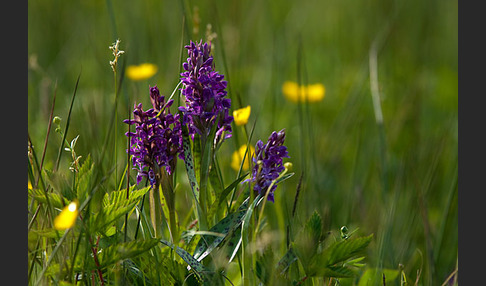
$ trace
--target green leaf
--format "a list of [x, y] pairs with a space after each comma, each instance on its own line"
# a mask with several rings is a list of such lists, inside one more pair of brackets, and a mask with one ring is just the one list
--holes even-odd
[[42, 203], [47, 204], [47, 200], [49, 200], [50, 204], [54, 207], [60, 209], [64, 208], [64, 206], [69, 204], [71, 202], [70, 201], [60, 195], [56, 193], [51, 192], [47, 193], [47, 199], [45, 193], [43, 190], [36, 188], [38, 189], [30, 189], [28, 190], [29, 196], [30, 196], [35, 200]]
[[308, 221], [305, 226], [305, 231], [309, 233], [310, 237], [315, 245], [316, 250], [317, 249], [317, 245], [322, 232], [322, 220], [320, 216], [317, 211], [314, 211], [314, 212]]
[[209, 181], [212, 192], [211, 191], [212, 199], [211, 201], [213, 205], [214, 204], [218, 202], [218, 198], [219, 198], [223, 190], [224, 186], [219, 177], [220, 170], [216, 169], [219, 167], [215, 164], [214, 160], [209, 172]]
[[132, 258], [141, 254], [149, 250], [153, 247], [158, 244], [159, 240], [157, 239], [150, 238], [148, 239], [140, 240], [136, 240], [124, 243], [118, 243], [110, 246], [104, 249], [99, 253], [99, 257], [100, 265], [103, 268], [113, 264], [121, 260]]
[[75, 195], [76, 195], [73, 191], [68, 180], [65, 175], [59, 172], [55, 172], [45, 169], [44, 171], [46, 180], [49, 184], [53, 188], [54, 192], [62, 196], [68, 200], [69, 201], [71, 201], [75, 199]]
[[294, 252], [292, 248], [290, 248], [286, 253], [280, 260], [277, 264], [276, 268], [279, 275], [283, 275], [287, 270], [293, 262], [294, 263], [298, 259]]
[[195, 165], [193, 159], [189, 137], [187, 127], [183, 125], [182, 130], [183, 144], [184, 160], [187, 173], [192, 192], [195, 200], [198, 204], [199, 198], [199, 186], [196, 177], [195, 169]]
[[274, 270], [275, 272], [274, 263], [274, 254], [271, 248], [267, 247], [263, 252], [263, 253], [257, 256], [255, 267], [255, 273], [256, 275], [264, 285], [272, 285], [271, 281], [274, 276]]
[[40, 230], [33, 229], [29, 231], [28, 236], [29, 234], [29, 239], [31, 239], [30, 236], [35, 237], [39, 236], [42, 237], [56, 239], [65, 234], [65, 230], [57, 230], [53, 228], [49, 228], [47, 229], [38, 229]]
[[223, 212], [223, 208], [218, 208], [219, 199], [223, 190], [224, 186], [219, 176], [220, 171], [218, 166], [213, 162], [209, 172], [209, 185], [211, 192], [208, 192], [208, 195], [210, 195], [209, 201], [212, 202], [208, 209], [207, 215], [208, 221], [212, 222], [215, 219], [220, 217]]
[[220, 193], [219, 199], [217, 202], [217, 206], [221, 205], [221, 203], [223, 203], [229, 193], [250, 173], [246, 173], [238, 178], [234, 181], [227, 187], [225, 188], [221, 194]]
[[233, 260], [237, 253], [241, 245], [242, 240], [241, 233], [241, 225], [238, 227], [229, 234], [223, 243], [223, 246], [221, 247], [221, 251], [223, 251], [228, 263], [229, 263]]
[[[183, 147], [184, 157], [184, 161], [189, 182], [193, 196], [196, 208], [196, 218], [201, 229], [206, 229], [207, 227], [206, 216], [201, 208], [199, 201], [200, 192], [199, 185], [196, 178], [195, 170], [195, 166], [191, 150], [191, 146], [189, 138], [187, 126], [183, 125], [182, 126]], [[180, 112], [181, 124], [182, 124], [182, 116]]]
[[[353, 239], [348, 239], [336, 242], [330, 245], [320, 253], [313, 257], [306, 272], [308, 276], [320, 276], [343, 277], [348, 277], [353, 276], [355, 272], [349, 267], [350, 266], [348, 259], [352, 258], [358, 254], [368, 246], [373, 236], [373, 234], [365, 237], [360, 237]], [[351, 263], [356, 260], [350, 260]]]
[[307, 273], [308, 271], [308, 266], [314, 256], [316, 255], [319, 244], [319, 240], [321, 236], [322, 230], [322, 220], [319, 214], [315, 210], [314, 212], [307, 222], [297, 235], [295, 241], [294, 246], [296, 253], [300, 260]]
[[352, 277], [356, 275], [356, 272], [349, 268], [344, 266], [329, 266], [324, 268], [323, 267], [323, 271], [322, 276], [340, 278], [348, 278]]
[[283, 176], [276, 181], [275, 184], [278, 184], [288, 179], [294, 175], [296, 173], [291, 172], [293, 173], [288, 173]]
[[360, 237], [353, 239], [349, 239], [337, 242], [329, 247], [330, 254], [329, 259], [327, 263], [329, 265], [333, 265], [340, 262], [343, 262], [359, 253], [362, 250], [368, 246], [372, 239], [373, 234], [366, 237]]
[[87, 197], [90, 184], [90, 181], [92, 176], [94, 163], [92, 163], [91, 157], [89, 154], [86, 159], [84, 161], [79, 170], [77, 177], [77, 185], [76, 189], [77, 193], [77, 199], [81, 202], [83, 202]]
[[245, 210], [248, 204], [248, 200], [245, 200], [243, 204], [239, 208], [237, 211], [230, 214], [221, 220], [215, 225], [210, 229], [210, 232], [219, 233], [224, 236], [214, 236], [202, 235], [197, 245], [194, 253], [194, 257], [199, 261], [203, 259], [215, 249], [227, 236], [230, 232], [234, 232], [238, 226], [242, 223], [242, 220], [246, 213]]
[[149, 186], [141, 189], [135, 190], [135, 185], [129, 188], [130, 194], [127, 200], [126, 193], [126, 189], [118, 191], [114, 191], [110, 193], [106, 193], [103, 197], [102, 202], [102, 207], [99, 213], [95, 215], [90, 216], [90, 221], [89, 219], [88, 225], [90, 228], [91, 232], [102, 231], [103, 233], [105, 228], [111, 225], [114, 221], [127, 213], [131, 212], [135, 207], [145, 193], [149, 191], [151, 187]]
[[242, 237], [244, 246], [248, 246], [248, 232], [250, 221], [254, 208], [262, 202], [264, 198], [265, 197], [259, 194], [254, 200], [250, 206], [247, 210], [244, 216], [242, 224]]
[[160, 240], [161, 243], [173, 249], [189, 266], [203, 281], [208, 281], [209, 279], [209, 275], [214, 272], [208, 269], [186, 251], [183, 249], [179, 247], [174, 245], [168, 241], [164, 240]]
[[400, 270], [388, 269], [368, 268], [363, 274], [360, 279], [358, 285], [359, 286], [366, 286], [383, 285], [383, 275], [385, 276], [385, 280], [387, 284], [396, 280], [399, 276]]

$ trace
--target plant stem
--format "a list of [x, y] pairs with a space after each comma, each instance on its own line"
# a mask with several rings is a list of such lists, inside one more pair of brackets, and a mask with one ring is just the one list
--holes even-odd
[[162, 218], [161, 220], [162, 210], [160, 200], [160, 193], [159, 189], [160, 185], [158, 181], [157, 179], [154, 185], [150, 190], [149, 196], [150, 210], [150, 214], [152, 225], [154, 229], [154, 237], [161, 237], [162, 232], [161, 231], [161, 224]]
[[176, 244], [178, 240], [178, 228], [176, 223], [175, 202], [175, 193], [173, 189], [173, 175], [169, 175], [165, 169], [160, 169], [161, 179], [162, 192], [165, 198], [166, 202], [169, 212], [169, 223], [170, 235], [172, 239], [172, 244]]
[[97, 255], [97, 248], [99, 241], [99, 237], [97, 238], [96, 247], [93, 246], [93, 242], [92, 239], [90, 235], [88, 235], [88, 238], [91, 245], [91, 250], [93, 254], [93, 258], [96, 266], [98, 275], [102, 286], [103, 284], [104, 286], [104, 281], [99, 262]]

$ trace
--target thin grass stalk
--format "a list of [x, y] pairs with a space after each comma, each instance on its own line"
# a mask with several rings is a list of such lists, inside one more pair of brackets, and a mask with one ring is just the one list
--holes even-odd
[[[186, 22], [185, 24], [186, 18], [184, 14], [182, 18], [182, 19], [181, 38], [179, 56], [179, 75], [182, 71], [182, 67], [184, 59], [183, 60], [184, 42], [184, 29], [186, 26]], [[178, 96], [177, 97], [177, 106], [180, 106], [181, 96], [182, 95]], [[181, 0], [182, 6], [183, 6], [182, 0]], [[183, 8], [183, 14], [184, 12], [184, 6]]]
[[38, 278], [35, 283], [35, 285], [39, 285], [40, 284], [45, 273], [47, 269], [50, 265], [52, 262], [52, 260], [55, 255], [63, 243], [69, 233], [71, 229], [68, 229], [60, 239], [57, 243], [48, 260], [45, 266], [41, 272]]
[[115, 14], [114, 12], [112, 0], [106, 0], [106, 2], [109, 18], [110, 16], [110, 23], [112, 27], [113, 31], [113, 38], [117, 40], [118, 36], [116, 24]]
[[457, 181], [458, 183], [457, 166], [454, 175], [454, 179], [453, 177], [452, 182], [447, 198], [447, 202], [445, 205], [445, 211], [441, 220], [441, 223], [436, 235], [434, 250], [434, 264], [438, 264], [441, 252], [445, 250], [442, 246], [444, 240], [445, 234], [445, 230], [450, 218], [450, 215], [454, 206], [458, 206], [453, 204], [456, 200], [453, 199], [457, 196]]
[[[184, 0], [180, 0], [181, 7], [182, 11], [183, 22], [183, 26], [185, 30], [185, 35], [188, 36], [191, 34], [190, 31], [191, 30], [188, 23], [192, 23], [192, 18], [190, 14], [189, 15], [188, 10], [190, 11], [191, 10], [186, 8], [186, 1]], [[182, 62], [179, 66], [181, 67], [182, 66]], [[182, 51], [181, 54], [182, 55]], [[182, 60], [182, 56], [181, 57]], [[184, 33], [183, 34], [184, 36]]]
[[[129, 199], [130, 175], [130, 170], [129, 168], [131, 160], [130, 159], [131, 157], [129, 152], [125, 152], [127, 153], [127, 164], [126, 173], [127, 191], [126, 196], [127, 200]], [[128, 241], [127, 240], [128, 222], [128, 212], [125, 216], [125, 221], [124, 238], [124, 242]], [[129, 98], [127, 98], [127, 112], [128, 118], [130, 121], [131, 117], [130, 106], [130, 102]], [[130, 148], [130, 139], [127, 135], [126, 141], [127, 139], [127, 150], [131, 149]], [[129, 133], [131, 124], [127, 124], [127, 132]]]
[[[45, 192], [44, 193], [46, 200], [47, 206], [46, 211], [48, 215], [47, 217], [47, 221], [51, 223], [49, 224], [52, 225], [52, 220], [54, 219], [54, 215], [52, 211], [53, 208], [48, 195], [48, 190], [49, 186], [45, 186], [44, 182], [43, 181], [42, 176], [39, 176], [41, 182], [44, 188], [41, 189]], [[32, 148], [32, 153], [34, 161], [39, 171], [40, 173], [41, 171], [41, 170], [38, 164], [36, 153], [34, 148]], [[28, 133], [28, 138], [32, 145], [32, 143], [30, 137]], [[57, 239], [59, 239], [59, 235], [57, 231], [56, 230]], [[33, 223], [33, 219], [31, 223]]]
[[[212, 1], [212, 5], [213, 17], [217, 32], [219, 38], [221, 43], [220, 47], [222, 60], [224, 69], [225, 71], [224, 76], [225, 74], [225, 79], [227, 82], [227, 86], [229, 98], [232, 100], [232, 106], [234, 102], [233, 93], [233, 91], [231, 85], [230, 74], [227, 63], [226, 54], [225, 52], [223, 34], [221, 29], [221, 25], [219, 19], [218, 8], [218, 4], [214, 1]], [[237, 105], [232, 107], [240, 108], [243, 106], [242, 103], [239, 93], [236, 93], [236, 95]]]
[[41, 156], [41, 160], [40, 164], [38, 177], [36, 178], [35, 183], [33, 187], [36, 188], [38, 184], [39, 179], [41, 176], [41, 170], [42, 170], [46, 152], [47, 150], [48, 139], [49, 137], [52, 124], [53, 120], [53, 116], [56, 98], [57, 96], [57, 81], [56, 79], [55, 85], [53, 99], [51, 107], [51, 109], [49, 117], [47, 132], [44, 145], [43, 151]]
[[117, 159], [118, 158], [117, 153], [117, 135], [118, 117], [118, 113], [117, 102], [118, 104], [117, 95], [117, 73], [115, 68], [114, 70], [114, 81], [115, 97], [114, 101], [115, 109], [115, 128], [114, 132], [115, 136], [113, 136], [114, 146], [115, 167], [115, 185], [116, 183], [118, 178], [118, 174], [117, 172], [118, 168]]
[[[35, 181], [35, 179], [33, 171], [33, 162], [29, 158], [28, 161], [28, 182], [32, 182], [31, 183]], [[29, 209], [28, 210], [30, 214], [32, 212], [32, 208], [34, 203], [34, 199], [33, 201], [32, 199], [29, 205]], [[29, 140], [29, 144], [30, 146], [30, 142]], [[34, 190], [33, 186], [32, 187]]]
[[[380, 173], [382, 184], [381, 198], [384, 203], [386, 200], [385, 196], [388, 192], [387, 176], [386, 155], [385, 132], [383, 124], [383, 116], [382, 114], [378, 82], [377, 59], [377, 41], [375, 40], [372, 44], [369, 51], [369, 67], [370, 85], [376, 124], [378, 128], [379, 136], [379, 141], [380, 161], [381, 171]], [[390, 236], [390, 227], [391, 220], [390, 216], [386, 216], [384, 230], [379, 239], [378, 269], [383, 269], [384, 249], [384, 245], [389, 243]]]
[[69, 273], [70, 273], [69, 277], [73, 277], [74, 271], [74, 267], [76, 259], [78, 252], [79, 247], [83, 233], [84, 232], [80, 232], [78, 238], [76, 242], [76, 244], [75, 248], [74, 253], [71, 260], [72, 261], [71, 266]]
[[[112, 134], [112, 130], [115, 118], [115, 114], [117, 111], [116, 105], [114, 105], [112, 110], [110, 120], [108, 132], [106, 134], [100, 156], [97, 162], [97, 165], [101, 166], [102, 162], [103, 162], [106, 150], [108, 146], [109, 139]], [[125, 65], [126, 61], [122, 61], [122, 73], [121, 73], [118, 86], [121, 87], [123, 82], [124, 77]], [[118, 100], [118, 96], [121, 89], [122, 88], [118, 89], [116, 94], [115, 97], [115, 102], [119, 101]], [[98, 176], [99, 172], [97, 175]], [[97, 177], [95, 178], [98, 179]]]
[[[81, 70], [79, 74], [80, 75], [78, 75], [73, 94], [71, 100], [70, 107], [68, 113], [68, 115], [66, 121], [66, 125], [63, 134], [62, 142], [66, 141], [66, 137], [68, 132], [71, 116], [71, 114], [74, 102], [76, 95], [79, 82], [81, 74]], [[58, 154], [54, 168], [54, 173], [58, 169], [62, 154], [63, 148], [63, 144], [61, 143], [60, 147], [59, 148]]]
[[[38, 260], [35, 254], [34, 253], [32, 260], [29, 270], [28, 278], [29, 282], [32, 277], [32, 273], [35, 263], [35, 261], [38, 261], [39, 264], [42, 268], [42, 262]], [[40, 229], [44, 229], [46, 225], [49, 221], [47, 220], [45, 220], [41, 222]], [[38, 250], [39, 248], [41, 237], [38, 237], [35, 248], [33, 249]], [[45, 212], [43, 217], [47, 217], [48, 211], [49, 210], [45, 209]], [[56, 231], [57, 237], [59, 240], [59, 236], [57, 232]]]
[[[29, 160], [28, 169], [29, 179], [32, 183], [34, 181], [33, 166], [31, 165], [35, 162], [31, 162]], [[31, 221], [29, 224], [28, 229], [30, 232], [30, 229], [35, 219], [38, 210], [42, 204], [43, 203], [39, 203], [37, 209], [34, 213], [33, 218], [32, 216]], [[34, 205], [35, 201], [33, 198], [30, 203], [28, 211], [30, 215], [32, 213], [32, 209]], [[44, 184], [42, 178], [42, 176], [38, 177], [40, 178], [42, 184], [42, 188], [44, 188]], [[37, 158], [34, 158], [33, 157], [33, 161], [35, 160], [36, 165], [37, 163]], [[34, 157], [34, 151], [32, 147], [32, 151], [33, 155], [32, 156]], [[30, 142], [30, 136], [29, 139], [29, 144]], [[35, 189], [34, 187], [31, 188]]]
[[387, 194], [388, 190], [388, 184], [387, 180], [388, 172], [386, 158], [387, 149], [386, 142], [386, 138], [384, 126], [383, 117], [381, 106], [381, 97], [379, 91], [378, 81], [377, 60], [377, 41], [373, 42], [369, 52], [369, 64], [370, 84], [373, 103], [373, 108], [375, 116], [376, 123], [379, 130], [380, 148], [380, 162], [382, 169], [381, 175], [382, 181], [383, 193]]
[[[300, 142], [300, 153], [302, 169], [302, 174], [306, 174], [307, 163], [306, 156], [305, 126], [302, 103], [299, 99], [297, 105], [297, 109], [299, 125], [300, 137], [299, 144]], [[297, 81], [298, 87], [302, 86], [302, 67], [301, 67], [303, 59], [303, 53], [302, 40], [300, 34], [297, 43], [298, 41], [297, 60], [297, 69], [296, 67], [297, 75]], [[299, 87], [298, 91], [298, 98], [303, 98], [303, 94], [301, 94], [301, 90]]]
[[[250, 141], [251, 141], [256, 124], [258, 120], [258, 114], [257, 114], [251, 130], [250, 132], [250, 136], [248, 137], [247, 138], [247, 147], [244, 154], [243, 158], [238, 171], [236, 179], [237, 177], [238, 179], [241, 175], [242, 169], [247, 156], [247, 154], [249, 150]], [[237, 187], [237, 185], [236, 184], [231, 194], [231, 198], [228, 207], [228, 214], [230, 211], [230, 209], [233, 203]], [[251, 171], [253, 162], [250, 159], [249, 170], [250, 168]]]
[[268, 196], [272, 188], [280, 178], [282, 178], [288, 171], [288, 169], [286, 167], [285, 170], [280, 174], [278, 178], [274, 179], [270, 185], [267, 189], [264, 197], [262, 207], [261, 207], [257, 222], [255, 230], [253, 234], [253, 241], [257, 240], [256, 239], [256, 236], [259, 230], [261, 222], [261, 219], [263, 216], [264, 211]]
[[[137, 238], [138, 233], [140, 225], [141, 225], [141, 217], [142, 216], [138, 215], [138, 219], [136, 228], [134, 236], [135, 241]], [[144, 203], [146, 194], [145, 193], [142, 197], [140, 209], [140, 212], [144, 211], [143, 210]], [[148, 182], [148, 176], [145, 180], [145, 187], [147, 186]]]
[[251, 231], [252, 229], [248, 226], [252, 223], [251, 220], [254, 209], [264, 198], [259, 194], [255, 197], [255, 196], [250, 187], [250, 184], [247, 184], [247, 190], [250, 196], [249, 202], [253, 202], [249, 206], [242, 223], [241, 230], [242, 241], [241, 245], [242, 251], [242, 264], [243, 266], [242, 271], [242, 275], [243, 285], [254, 285], [253, 280], [254, 276], [250, 275], [253, 268], [253, 257], [247, 257], [250, 255], [248, 247], [249, 245], [249, 240], [248, 238], [252, 235]]
[[[88, 228], [85, 223], [85, 219], [86, 221], [88, 216], [82, 217], [80, 213], [79, 215], [79, 220], [80, 218], [82, 228], [85, 230], [84, 233], [87, 238], [89, 243], [89, 247], [92, 253], [92, 257], [94, 261], [99, 279], [100, 279], [101, 285], [104, 285], [104, 281], [100, 263], [99, 264], [98, 253], [98, 249], [100, 236], [97, 237], [96, 247], [95, 247]], [[66, 232], [65, 234], [66, 234], [73, 228], [69, 228]], [[90, 213], [87, 210], [86, 214]], [[86, 255], [85, 260], [87, 257]]]
[[[30, 264], [28, 274], [28, 283], [30, 283], [32, 277], [32, 273], [35, 265], [36, 260], [40, 266], [41, 265], [42, 265], [40, 261], [37, 258], [35, 254], [32, 254], [33, 258], [32, 257], [32, 262]], [[37, 250], [39, 248], [40, 240], [37, 240], [35, 250]]]

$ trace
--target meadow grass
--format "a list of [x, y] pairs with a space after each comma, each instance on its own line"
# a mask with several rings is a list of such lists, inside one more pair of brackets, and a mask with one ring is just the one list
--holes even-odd
[[[370, 285], [382, 285], [382, 274], [388, 277], [387, 285], [440, 285], [457, 279], [458, 238], [457, 137], [457, 1], [314, 1], [149, 1], [135, 4], [129, 1], [103, 1], [63, 2], [50, 0], [28, 2], [28, 129], [31, 148], [28, 178], [33, 187], [29, 192], [28, 245], [29, 284], [72, 284], [77, 279], [88, 285], [111, 284], [163, 285], [168, 282], [192, 285], [198, 275], [209, 270], [225, 270], [224, 275], [215, 279], [226, 285], [296, 283], [307, 285], [366, 285], [365, 280], [374, 276]], [[195, 164], [213, 167], [196, 170], [194, 176], [204, 187], [205, 202], [215, 202], [224, 194], [219, 208], [210, 211], [210, 205], [204, 204], [205, 227], [194, 222], [198, 214], [184, 161], [179, 160], [172, 180], [175, 197], [175, 216], [164, 207], [159, 211], [163, 242], [153, 239], [149, 183], [144, 180], [138, 185], [127, 152], [127, 125], [121, 121], [131, 117], [135, 102], [150, 107], [149, 86], [157, 85], [163, 95], [169, 97], [178, 85], [187, 54], [184, 48], [191, 41], [206, 41], [209, 28], [214, 37], [212, 46], [215, 69], [225, 76], [232, 110], [251, 105], [250, 121], [244, 126], [233, 126], [233, 136], [222, 144], [212, 158], [197, 155], [206, 154], [192, 145]], [[232, 183], [250, 171], [230, 168], [232, 155], [241, 146], [267, 140], [270, 133], [285, 128], [286, 132], [285, 146], [289, 152], [293, 175], [277, 185], [274, 202], [246, 206], [245, 212], [254, 211], [242, 228], [231, 229], [227, 239], [243, 234], [243, 241], [231, 264], [224, 259], [225, 247], [218, 248], [199, 264], [186, 257], [193, 254], [200, 237], [212, 243], [223, 230], [209, 230], [232, 212], [236, 214], [250, 185]], [[346, 262], [356, 266], [353, 278], [338, 278], [336, 274], [319, 272], [314, 278], [305, 254], [312, 246], [313, 225], [323, 225], [317, 238], [321, 250], [345, 239], [363, 239], [372, 234], [371, 243], [359, 251], [364, 260]], [[321, 82], [326, 89], [324, 99], [316, 103], [292, 102], [283, 95], [282, 84], [291, 80], [302, 86]], [[63, 207], [74, 199], [78, 200], [80, 217], [73, 228], [63, 231], [53, 229], [54, 219]], [[145, 62], [157, 64], [158, 72], [147, 80], [131, 81], [124, 72], [126, 67]], [[299, 262], [291, 264], [282, 277], [272, 267], [285, 257], [292, 259], [289, 248], [298, 249]], [[119, 38], [122, 54], [115, 73], [110, 67], [113, 55], [108, 47]], [[176, 222], [178, 235], [184, 242], [173, 241], [167, 230]], [[79, 172], [71, 172], [74, 152], [79, 159]], [[176, 91], [174, 107], [185, 103]], [[76, 146], [69, 152], [64, 149], [78, 136]], [[57, 124], [52, 121], [57, 115], [62, 120]], [[165, 196], [161, 194], [162, 206], [166, 205]], [[250, 203], [259, 201], [251, 194]], [[339, 232], [344, 225], [349, 233]]]

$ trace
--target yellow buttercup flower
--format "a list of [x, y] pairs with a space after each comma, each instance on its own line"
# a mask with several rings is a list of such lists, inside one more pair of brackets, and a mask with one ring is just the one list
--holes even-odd
[[126, 74], [128, 78], [134, 81], [139, 81], [147, 79], [151, 77], [156, 74], [158, 69], [156, 65], [155, 64], [147, 63], [143, 63], [139, 65], [131, 65], [126, 68]]
[[64, 207], [64, 208], [61, 212], [54, 220], [54, 225], [55, 229], [60, 230], [65, 230], [70, 228], [73, 227], [76, 221], [78, 214], [78, 202], [75, 200], [68, 205]]
[[[231, 166], [234, 170], [239, 171], [240, 166], [246, 151], [247, 147], [246, 145], [242, 145], [239, 149], [232, 154], [232, 157]], [[255, 151], [254, 147], [250, 145], [249, 148], [245, 161], [242, 168], [243, 171], [247, 171], [249, 168], [251, 159]]]
[[299, 86], [297, 83], [289, 81], [285, 81], [282, 87], [282, 90], [285, 97], [289, 100], [296, 103], [299, 102], [319, 102], [324, 98], [325, 94], [325, 88], [323, 84], [319, 83], [306, 86]]
[[235, 124], [238, 126], [244, 125], [247, 124], [248, 120], [250, 116], [251, 110], [251, 106], [249, 105], [247, 106], [233, 111], [233, 115]]
[[30, 181], [28, 181], [28, 190], [33, 190], [33, 187]]

